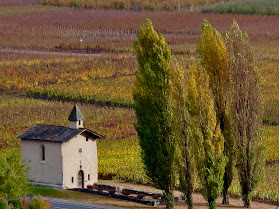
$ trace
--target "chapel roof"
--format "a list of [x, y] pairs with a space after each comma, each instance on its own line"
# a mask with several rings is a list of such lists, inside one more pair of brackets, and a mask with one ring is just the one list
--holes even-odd
[[96, 139], [98, 138], [102, 138], [104, 137], [88, 129], [81, 128], [79, 129], [75, 129], [67, 127], [61, 126], [54, 126], [50, 125], [36, 124], [30, 128], [18, 137], [18, 138], [22, 139], [31, 140], [38, 140], [45, 141], [62, 142], [60, 143], [66, 142], [78, 135], [82, 133], [86, 133]]
[[76, 103], [74, 107], [72, 110], [68, 119], [70, 121], [75, 121], [84, 120], [84, 115], [83, 117], [82, 113], [78, 107]]

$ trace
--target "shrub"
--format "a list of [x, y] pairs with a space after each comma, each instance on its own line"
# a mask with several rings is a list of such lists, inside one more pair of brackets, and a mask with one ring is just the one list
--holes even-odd
[[14, 207], [18, 209], [24, 209], [23, 206], [22, 202], [19, 200], [9, 200], [8, 203], [8, 205], [12, 205]]
[[50, 209], [51, 207], [48, 201], [47, 200], [43, 200], [40, 196], [38, 198], [34, 199], [33, 200], [33, 201], [27, 203], [27, 207], [30, 209]]
[[0, 200], [0, 209], [7, 209], [8, 205], [5, 200], [1, 199]]

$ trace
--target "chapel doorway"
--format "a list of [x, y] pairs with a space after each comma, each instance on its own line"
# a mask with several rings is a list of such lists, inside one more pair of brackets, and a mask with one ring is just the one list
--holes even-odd
[[78, 173], [78, 188], [84, 188], [84, 174], [83, 170], [80, 170]]

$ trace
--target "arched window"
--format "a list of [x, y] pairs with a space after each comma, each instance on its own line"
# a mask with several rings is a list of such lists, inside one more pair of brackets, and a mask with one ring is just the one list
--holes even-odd
[[43, 145], [41, 145], [41, 161], [45, 161], [45, 146]]

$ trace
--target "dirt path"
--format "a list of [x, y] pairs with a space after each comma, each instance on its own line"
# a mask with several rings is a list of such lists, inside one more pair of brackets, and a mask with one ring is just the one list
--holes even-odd
[[[99, 183], [113, 185], [120, 186], [124, 188], [131, 189], [140, 190], [148, 192], [158, 193], [163, 192], [150, 186], [134, 184], [132, 183], [121, 182], [113, 180], [99, 180]], [[217, 199], [217, 208], [228, 209], [243, 209], [243, 203], [241, 199], [239, 198], [230, 198], [230, 204], [231, 205], [227, 206], [222, 205], [222, 198]], [[194, 205], [196, 209], [208, 209], [207, 202], [202, 195], [198, 193], [194, 193], [193, 197], [194, 201]], [[265, 203], [261, 203], [256, 201], [252, 201], [251, 209], [276, 209], [279, 205], [274, 205]], [[183, 209], [187, 208], [186, 204], [181, 201], [176, 203], [175, 209]], [[175, 190], [175, 194], [180, 194], [180, 192], [176, 191]], [[157, 208], [166, 208], [163, 206], [161, 206]]]

